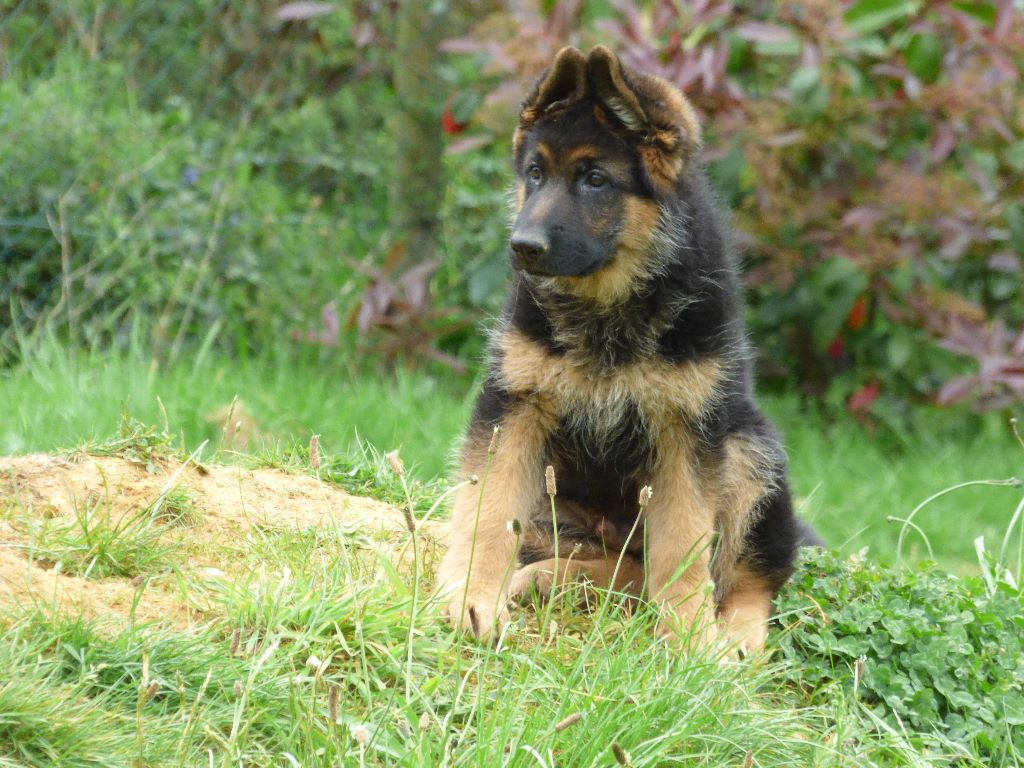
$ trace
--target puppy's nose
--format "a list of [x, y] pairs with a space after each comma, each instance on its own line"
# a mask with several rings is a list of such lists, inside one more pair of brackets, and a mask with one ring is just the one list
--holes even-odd
[[547, 239], [543, 235], [533, 232], [518, 234], [514, 233], [510, 243], [512, 250], [525, 262], [535, 262], [540, 258], [546, 255], [549, 247]]

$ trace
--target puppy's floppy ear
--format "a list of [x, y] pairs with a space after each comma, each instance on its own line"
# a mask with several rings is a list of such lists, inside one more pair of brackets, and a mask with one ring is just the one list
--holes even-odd
[[667, 81], [657, 76], [635, 72], [621, 64], [615, 53], [603, 46], [597, 46], [590, 51], [587, 61], [587, 75], [593, 97], [630, 132], [637, 134], [641, 139], [639, 150], [651, 182], [661, 191], [666, 191], [674, 186], [685, 164], [697, 154], [701, 142], [700, 127], [693, 108], [678, 89]]
[[520, 128], [528, 128], [547, 111], [571, 104], [585, 97], [587, 88], [586, 59], [578, 49], [571, 47], [565, 47], [558, 52], [552, 65], [540, 78], [522, 105], [520, 113]]

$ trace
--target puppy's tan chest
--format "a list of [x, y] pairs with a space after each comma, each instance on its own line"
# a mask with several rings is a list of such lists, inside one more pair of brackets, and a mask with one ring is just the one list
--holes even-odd
[[648, 425], [662, 424], [667, 419], [692, 418], [700, 415], [714, 401], [722, 373], [721, 362], [714, 358], [691, 362], [673, 363], [657, 358], [639, 360], [610, 370], [602, 370], [572, 352], [556, 355], [528, 339], [521, 332], [512, 330], [501, 336], [500, 376], [507, 391], [536, 405], [553, 416], [616, 423], [628, 412], [638, 413]]

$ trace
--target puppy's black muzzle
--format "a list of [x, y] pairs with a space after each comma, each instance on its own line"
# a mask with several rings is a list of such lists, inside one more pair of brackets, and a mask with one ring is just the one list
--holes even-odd
[[550, 274], [547, 263], [550, 246], [548, 238], [537, 232], [516, 233], [511, 238], [510, 245], [512, 252], [512, 261], [514, 268], [528, 272], [532, 274], [545, 275]]

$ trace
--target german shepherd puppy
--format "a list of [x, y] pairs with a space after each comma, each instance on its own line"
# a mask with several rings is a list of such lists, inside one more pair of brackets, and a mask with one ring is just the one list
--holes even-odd
[[[724, 626], [730, 638], [748, 650], [764, 643], [773, 596], [792, 572], [795, 553], [806, 531], [793, 515], [781, 442], [753, 400], [750, 350], [745, 339], [739, 283], [724, 224], [716, 210], [699, 158], [700, 130], [694, 111], [679, 91], [665, 80], [629, 69], [607, 48], [598, 46], [585, 56], [575, 48], [563, 49], [523, 103], [513, 144], [517, 178], [510, 258], [517, 272], [490, 348], [488, 374], [462, 448], [460, 480], [477, 474], [482, 483], [463, 487], [455, 499], [447, 550], [437, 575], [450, 620], [483, 639], [508, 623], [507, 601], [583, 576], [600, 585], [645, 594], [663, 608], [659, 632], [701, 644]], [[553, 523], [544, 472], [549, 465], [557, 478], [556, 519]], [[710, 593], [714, 609], [701, 609]]]

